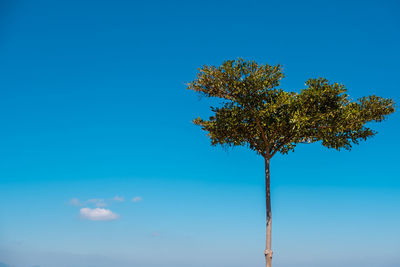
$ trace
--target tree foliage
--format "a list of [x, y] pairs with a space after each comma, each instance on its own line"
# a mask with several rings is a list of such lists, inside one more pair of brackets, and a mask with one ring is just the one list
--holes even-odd
[[395, 111], [393, 99], [387, 99], [373, 95], [361, 98], [355, 101], [351, 100], [344, 85], [330, 82], [324, 78], [309, 79], [306, 83], [306, 88], [302, 89], [300, 93], [285, 91], [279, 88], [281, 80], [284, 76], [281, 66], [261, 65], [253, 61], [246, 61], [240, 59], [225, 61], [220, 67], [204, 66], [200, 69], [196, 79], [188, 85], [188, 89], [198, 92], [207, 97], [216, 97], [223, 100], [222, 105], [218, 107], [211, 107], [214, 114], [207, 120], [198, 117], [194, 122], [208, 132], [212, 145], [247, 146], [264, 157], [269, 159], [278, 152], [285, 154], [292, 150], [300, 143], [312, 143], [321, 141], [323, 146], [339, 150], [343, 148], [350, 150], [352, 145], [375, 135], [375, 131], [365, 125], [369, 122], [382, 122], [387, 115]]

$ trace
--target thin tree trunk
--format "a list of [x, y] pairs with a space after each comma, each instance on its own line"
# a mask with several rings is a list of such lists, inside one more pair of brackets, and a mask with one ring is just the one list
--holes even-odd
[[272, 261], [271, 237], [271, 231], [272, 233], [271, 224], [271, 207], [270, 186], [270, 175], [269, 158], [265, 158], [265, 180], [266, 202], [266, 248], [264, 252], [265, 256], [265, 259], [266, 267], [271, 267]]

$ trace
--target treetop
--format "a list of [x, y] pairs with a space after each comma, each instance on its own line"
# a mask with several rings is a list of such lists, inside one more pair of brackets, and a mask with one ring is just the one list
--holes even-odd
[[292, 150], [300, 143], [312, 143], [321, 141], [323, 146], [339, 150], [343, 148], [350, 150], [352, 145], [375, 135], [375, 131], [365, 125], [369, 122], [380, 122], [396, 110], [392, 99], [387, 99], [373, 95], [361, 98], [355, 101], [351, 100], [344, 85], [330, 82], [324, 78], [309, 79], [306, 83], [306, 87], [299, 93], [285, 91], [279, 88], [281, 80], [284, 76], [281, 65], [273, 66], [239, 59], [225, 61], [220, 67], [204, 66], [200, 68], [196, 79], [187, 85], [187, 89], [193, 90], [207, 97], [216, 97], [223, 100], [220, 107], [210, 107], [214, 114], [206, 120], [198, 117], [193, 122], [207, 132], [212, 145], [240, 146], [247, 146], [264, 157], [269, 159], [278, 152], [285, 154]]

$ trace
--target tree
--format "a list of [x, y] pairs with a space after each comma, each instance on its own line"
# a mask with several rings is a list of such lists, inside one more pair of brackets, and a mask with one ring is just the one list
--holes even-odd
[[271, 267], [272, 256], [271, 241], [271, 229], [270, 160], [277, 153], [286, 154], [294, 149], [298, 144], [319, 142], [327, 148], [351, 150], [352, 145], [375, 135], [375, 131], [365, 125], [369, 122], [382, 122], [387, 115], [393, 113], [395, 109], [393, 100], [383, 98], [373, 95], [361, 98], [356, 101], [351, 100], [344, 85], [337, 83], [331, 83], [326, 79], [322, 78], [310, 79], [306, 82], [306, 88], [299, 93], [286, 91], [279, 89], [280, 81], [284, 76], [281, 65], [274, 66], [258, 64], [253, 61], [246, 61], [239, 59], [225, 61], [220, 67], [204, 66], [200, 68], [196, 79], [188, 85], [188, 89], [193, 90], [207, 97], [214, 97], [222, 99], [221, 107], [210, 107], [214, 114], [207, 120], [198, 117], [193, 122], [207, 132], [212, 145], [237, 146], [247, 146], [265, 159], [266, 222], [266, 238], [265, 261], [267, 267]]

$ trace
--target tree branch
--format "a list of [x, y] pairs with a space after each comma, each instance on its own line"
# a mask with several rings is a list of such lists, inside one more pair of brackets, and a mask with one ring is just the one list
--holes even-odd
[[284, 139], [281, 145], [276, 148], [271, 154], [271, 159], [276, 153], [277, 152], [288, 142], [292, 139], [292, 137], [288, 137]]
[[267, 137], [263, 129], [257, 116], [255, 116], [256, 122], [259, 129], [261, 133], [261, 134], [266, 146], [266, 155], [264, 156], [269, 156], [269, 141], [268, 143]]

